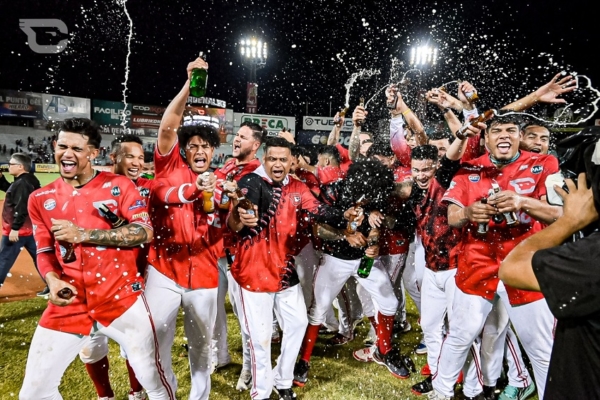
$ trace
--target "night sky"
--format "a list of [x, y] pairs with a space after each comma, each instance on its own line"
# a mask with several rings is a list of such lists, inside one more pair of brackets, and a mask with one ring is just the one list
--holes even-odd
[[[351, 73], [363, 68], [381, 69], [380, 75], [356, 83], [351, 93], [350, 105], [356, 105], [359, 96], [369, 97], [389, 81], [393, 57], [400, 62], [394, 74], [407, 71], [409, 45], [428, 40], [440, 49], [441, 62], [434, 68], [424, 69], [418, 86], [428, 87], [456, 79], [471, 79], [483, 97], [498, 103], [507, 102], [534, 89], [561, 70], [589, 75], [596, 86], [600, 86], [600, 70], [596, 65], [597, 44], [600, 38], [597, 15], [591, 11], [591, 3], [579, 0], [566, 2], [530, 1], [429, 2], [425, 1], [291, 1], [152, 1], [130, 0], [125, 4], [133, 21], [134, 36], [131, 47], [128, 102], [167, 105], [185, 81], [185, 66], [202, 50], [207, 51], [210, 66], [208, 96], [226, 100], [229, 107], [240, 113], [244, 109], [247, 71], [241, 63], [238, 43], [245, 35], [254, 34], [268, 42], [269, 54], [266, 67], [258, 71], [259, 113], [300, 116], [305, 114], [308, 101], [308, 115], [328, 115], [331, 101], [334, 112], [344, 104], [345, 84]], [[47, 0], [42, 1], [3, 1], [1, 19], [3, 30], [0, 51], [0, 88], [60, 94], [108, 100], [122, 100], [127, 48], [128, 20], [119, 1], [68, 1]], [[26, 44], [27, 35], [19, 29], [19, 18], [58, 18], [69, 28], [70, 43], [64, 53], [42, 55], [34, 53]], [[591, 97], [589, 92], [579, 94], [580, 103]], [[373, 109], [382, 104], [374, 102]]]

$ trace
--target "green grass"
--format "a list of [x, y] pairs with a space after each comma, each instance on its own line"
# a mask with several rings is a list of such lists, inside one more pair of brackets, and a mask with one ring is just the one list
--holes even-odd
[[[42, 187], [56, 180], [56, 179], [60, 177], [60, 173], [35, 173], [35, 175], [38, 179], [39, 180]], [[6, 177], [9, 182], [13, 182], [13, 177], [6, 172], [3, 172], [3, 175]], [[4, 192], [0, 191], [0, 200], [4, 200], [5, 196]]]
[[[358, 327], [359, 337], [346, 346], [328, 347], [323, 344], [328, 336], [321, 337], [315, 348], [307, 385], [303, 388], [296, 388], [299, 399], [311, 400], [346, 399], [411, 399], [410, 386], [422, 379], [418, 372], [406, 380], [400, 380], [391, 376], [387, 369], [373, 363], [366, 364], [353, 360], [352, 351], [361, 347], [368, 330], [368, 320]], [[34, 299], [0, 304], [0, 340], [2, 351], [0, 359], [0, 399], [16, 399], [23, 379], [29, 345], [38, 320], [46, 305], [44, 300]], [[237, 320], [228, 305], [228, 317], [230, 352], [233, 360], [231, 364], [213, 374], [211, 400], [249, 399], [249, 392], [237, 392], [235, 388], [241, 367], [241, 342]], [[96, 399], [94, 389], [81, 361], [77, 357], [64, 375], [60, 389], [64, 399]], [[178, 400], [187, 398], [190, 388], [189, 369], [182, 345], [184, 336], [180, 315], [175, 343], [173, 347], [173, 367], [179, 381]], [[110, 348], [111, 381], [117, 400], [127, 399], [128, 381], [124, 361], [120, 358], [118, 345], [111, 341]], [[413, 327], [412, 331], [401, 336], [399, 342], [404, 352], [414, 349], [419, 341], [421, 334], [417, 324], [414, 305], [410, 302], [409, 319]], [[426, 361], [426, 356], [412, 355], [419, 369]], [[279, 352], [279, 347], [273, 345], [273, 361]]]

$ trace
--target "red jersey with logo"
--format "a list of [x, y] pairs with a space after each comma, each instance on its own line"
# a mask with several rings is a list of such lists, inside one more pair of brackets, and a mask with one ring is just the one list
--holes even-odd
[[451, 266], [450, 259], [451, 250], [459, 243], [460, 235], [459, 230], [449, 226], [447, 216], [448, 203], [442, 201], [443, 197], [453, 178], [461, 165], [460, 161], [452, 161], [444, 156], [440, 161], [440, 166], [435, 176], [427, 190], [420, 189], [416, 183], [414, 183], [409, 201], [416, 215], [416, 231], [421, 238], [425, 253], [426, 267], [435, 272], [456, 268], [456, 264]]
[[[187, 184], [195, 185], [197, 174], [191, 170], [188, 164], [181, 154], [179, 142], [176, 142], [171, 150], [162, 156], [156, 148], [155, 161], [156, 177], [167, 186], [175, 187], [181, 198], [181, 204], [167, 204], [166, 199], [151, 192], [151, 216], [155, 230], [154, 239], [150, 247], [148, 262], [160, 272], [182, 287], [188, 289], [217, 288], [218, 278], [217, 262], [223, 250], [223, 237], [222, 218], [227, 215], [215, 206], [215, 212], [210, 214], [204, 213], [202, 196], [196, 199], [186, 200], [182, 194]], [[167, 196], [174, 193], [170, 191]]]
[[[507, 226], [505, 222], [497, 224], [490, 220], [487, 235], [477, 235], [478, 224], [468, 222], [462, 229], [460, 242], [451, 252], [451, 266], [457, 266], [456, 284], [465, 293], [479, 295], [490, 300], [494, 298], [498, 282], [498, 271], [500, 263], [517, 244], [541, 229], [541, 224], [521, 210], [517, 215], [519, 223], [513, 226]], [[520, 158], [500, 169], [494, 166], [487, 154], [464, 164], [455, 176], [442, 200], [465, 207], [488, 196], [488, 192], [494, 181], [504, 190], [513, 191], [520, 195], [540, 199], [546, 195], [545, 181], [547, 176], [558, 171], [558, 163], [556, 157], [521, 151]], [[541, 293], [514, 289], [506, 285], [511, 305], [525, 304], [543, 298]]]
[[[389, 229], [381, 228], [379, 242], [380, 248], [379, 255], [391, 255], [407, 253], [412, 235], [404, 229], [399, 229], [395, 227], [397, 229]], [[410, 168], [403, 166], [398, 163], [395, 167], [394, 172], [394, 181], [397, 183], [412, 181], [412, 174]], [[388, 211], [385, 215], [393, 215], [405, 206], [405, 201], [397, 197], [390, 196], [390, 199]], [[404, 224], [404, 221], [397, 220], [396, 224], [399, 226]]]
[[339, 143], [334, 146], [337, 148], [340, 155], [340, 167], [344, 173], [345, 174], [347, 174], [349, 167], [352, 162], [349, 156], [349, 150], [344, 147]]
[[[50, 271], [56, 272], [60, 279], [69, 283], [76, 287], [78, 293], [74, 302], [66, 307], [60, 307], [49, 303], [40, 320], [40, 325], [46, 328], [76, 334], [87, 335], [91, 332], [93, 322], [97, 321], [106, 327], [125, 312], [136, 300], [144, 287], [136, 267], [137, 248], [121, 247], [109, 247], [92, 244], [73, 244], [77, 261], [63, 263], [62, 256], [66, 248], [58, 244], [51, 231], [52, 219], [70, 220], [78, 227], [89, 229], [112, 229], [111, 223], [101, 214], [98, 207], [103, 204], [116, 214], [129, 222], [145, 226], [151, 229], [146, 202], [140, 195], [132, 181], [125, 177], [106, 172], [101, 172], [81, 188], [74, 188], [66, 183], [60, 178], [52, 183], [32, 193], [29, 202], [29, 214], [33, 223], [38, 255], [38, 267], [43, 277]], [[53, 261], [48, 263], [48, 256]]]
[[238, 284], [246, 290], [256, 292], [278, 292], [300, 283], [295, 269], [293, 255], [298, 246], [299, 220], [302, 211], [306, 210], [317, 220], [337, 226], [341, 226], [343, 212], [322, 204], [312, 194], [306, 185], [298, 180], [287, 177], [281, 186], [273, 184], [266, 174], [262, 166], [253, 173], [247, 175], [239, 181], [239, 185], [246, 194], [247, 198], [259, 208], [259, 225], [253, 228], [244, 227], [241, 231], [236, 233], [237, 245], [236, 257], [231, 268], [232, 275]]

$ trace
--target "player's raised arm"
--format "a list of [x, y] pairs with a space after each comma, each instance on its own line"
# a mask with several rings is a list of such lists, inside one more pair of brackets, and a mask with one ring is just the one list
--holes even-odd
[[168, 106], [162, 118], [158, 134], [157, 149], [161, 155], [167, 154], [172, 148], [177, 139], [177, 131], [180, 126], [183, 115], [189, 94], [189, 90], [190, 78], [192, 70], [196, 68], [201, 68], [208, 69], [208, 64], [202, 58], [197, 58], [196, 60], [189, 63], [187, 67], [187, 72], [188, 78], [181, 90]]
[[571, 75], [563, 76], [559, 73], [552, 78], [549, 82], [541, 86], [533, 92], [524, 97], [519, 99], [514, 102], [502, 107], [502, 110], [517, 111], [522, 111], [527, 109], [539, 102], [546, 103], [566, 103], [566, 100], [558, 97], [561, 95], [573, 91], [577, 88], [576, 81]]

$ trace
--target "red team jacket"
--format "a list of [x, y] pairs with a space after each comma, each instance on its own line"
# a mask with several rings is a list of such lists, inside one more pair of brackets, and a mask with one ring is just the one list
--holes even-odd
[[[488, 233], [484, 235], [477, 235], [477, 224], [468, 222], [462, 229], [461, 240], [451, 253], [451, 267], [457, 267], [456, 284], [464, 293], [482, 296], [490, 301], [494, 298], [498, 283], [498, 271], [500, 263], [516, 245], [542, 228], [541, 224], [522, 211], [516, 214], [520, 223], [511, 228], [504, 222], [497, 224], [490, 220]], [[488, 191], [495, 180], [502, 190], [510, 190], [522, 195], [539, 199], [546, 194], [545, 181], [547, 176], [558, 171], [558, 163], [556, 157], [521, 151], [520, 157], [500, 170], [492, 164], [488, 154], [464, 164], [452, 181], [442, 200], [465, 207], [488, 196]], [[541, 293], [514, 289], [506, 285], [507, 291], [511, 304], [516, 305], [529, 303], [544, 298]]]
[[[217, 261], [223, 251], [223, 232], [222, 225], [227, 212], [220, 212], [216, 207], [214, 213], [208, 214], [203, 211], [202, 196], [196, 201], [186, 201], [181, 192], [181, 204], [168, 204], [167, 198], [160, 198], [151, 193], [151, 219], [156, 227], [148, 258], [149, 264], [180, 286], [188, 289], [211, 288], [217, 287], [218, 281]], [[172, 187], [185, 188], [183, 184], [188, 183], [194, 185], [197, 177], [180, 153], [180, 143], [176, 142], [169, 153], [161, 155], [156, 148], [155, 157], [156, 178]]]
[[[260, 167], [253, 173], [247, 175], [239, 181], [239, 186], [246, 192], [248, 197], [259, 209], [260, 222], [258, 226], [252, 229], [244, 228], [236, 234], [237, 243], [236, 256], [231, 269], [232, 276], [240, 286], [246, 290], [256, 292], [278, 292], [298, 283], [298, 278], [294, 268], [293, 251], [297, 249], [298, 235], [302, 234], [298, 228], [300, 213], [304, 210], [316, 215], [320, 213], [322, 205], [312, 194], [306, 185], [298, 180], [288, 177], [282, 186], [274, 186], [266, 175], [264, 168]], [[343, 213], [339, 212], [331, 218], [340, 218]]]
[[106, 247], [90, 244], [74, 244], [77, 261], [66, 264], [62, 261], [61, 253], [65, 251], [56, 241], [50, 229], [52, 225], [51, 219], [64, 219], [72, 221], [77, 226], [90, 229], [112, 229], [111, 225], [98, 211], [99, 204], [105, 204], [115, 213], [130, 222], [151, 227], [146, 202], [140, 195], [132, 181], [125, 177], [106, 172], [101, 172], [81, 188], [76, 189], [66, 183], [61, 178], [31, 194], [29, 202], [29, 214], [33, 223], [38, 255], [42, 253], [52, 253], [59, 261], [54, 264], [46, 261], [37, 263], [42, 277], [54, 270], [60, 278], [76, 287], [78, 293], [75, 302], [63, 308], [49, 303], [40, 320], [40, 326], [54, 330], [83, 335], [90, 334], [93, 322], [97, 321], [106, 327], [125, 312], [136, 300], [138, 295], [142, 293], [143, 285], [137, 273], [136, 262], [137, 251], [133, 248]]

